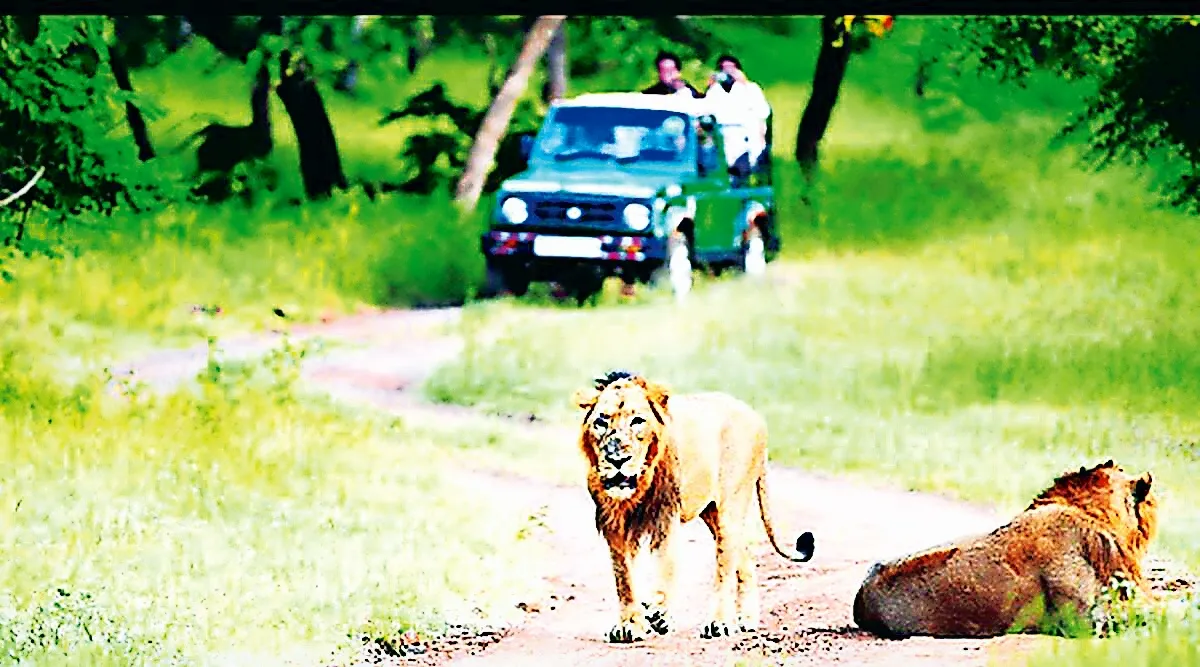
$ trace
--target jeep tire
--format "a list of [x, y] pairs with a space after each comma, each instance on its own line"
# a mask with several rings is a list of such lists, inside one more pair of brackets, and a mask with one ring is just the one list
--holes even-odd
[[486, 271], [485, 284], [482, 291], [485, 298], [495, 298], [501, 296], [507, 291], [518, 297], [522, 297], [527, 293], [530, 285], [530, 278], [527, 270], [522, 266], [489, 257], [486, 261]]

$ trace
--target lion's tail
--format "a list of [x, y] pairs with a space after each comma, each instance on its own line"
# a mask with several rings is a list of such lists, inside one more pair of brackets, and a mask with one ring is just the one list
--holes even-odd
[[813, 557], [815, 549], [815, 539], [812, 532], [806, 531], [796, 539], [796, 553], [789, 553], [782, 548], [776, 538], [770, 515], [768, 496], [766, 485], [766, 471], [764, 470], [757, 480], [757, 492], [760, 509], [760, 516], [770, 543], [777, 553], [784, 558], [794, 562], [807, 562]]

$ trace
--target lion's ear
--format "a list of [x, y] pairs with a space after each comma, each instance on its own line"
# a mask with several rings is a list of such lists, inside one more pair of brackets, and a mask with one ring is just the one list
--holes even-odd
[[597, 403], [600, 393], [599, 391], [593, 388], [586, 388], [574, 392], [571, 401], [579, 408], [584, 411], [592, 409]]
[[662, 385], [643, 379], [642, 383], [645, 389], [646, 395], [650, 403], [651, 407], [659, 421], [664, 423], [664, 415], [668, 409], [668, 404], [670, 396], [670, 391]]
[[1152, 474], [1148, 472], [1134, 482], [1133, 496], [1135, 501], [1139, 503], [1145, 500], [1149, 493], [1152, 485]]

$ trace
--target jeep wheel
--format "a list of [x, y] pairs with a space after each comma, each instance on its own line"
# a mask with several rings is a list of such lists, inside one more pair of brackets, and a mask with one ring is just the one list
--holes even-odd
[[567, 294], [574, 297], [578, 306], [582, 307], [587, 302], [594, 299], [603, 289], [605, 278], [603, 273], [581, 269], [560, 283]]
[[657, 285], [668, 283], [677, 300], [682, 301], [691, 291], [693, 284], [693, 267], [690, 244], [687, 238], [679, 233], [670, 237], [667, 244], [667, 257], [663, 265], [654, 271], [651, 281]]
[[529, 274], [521, 267], [517, 267], [493, 260], [489, 258], [487, 262], [484, 290], [484, 296], [490, 298], [498, 297], [508, 292], [517, 297], [523, 297], [527, 292], [530, 285]]

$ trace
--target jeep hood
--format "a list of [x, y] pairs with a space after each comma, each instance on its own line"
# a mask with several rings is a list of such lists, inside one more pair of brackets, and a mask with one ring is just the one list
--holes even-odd
[[619, 196], [644, 199], [652, 197], [665, 186], [679, 183], [681, 174], [665, 171], [640, 170], [635, 173], [613, 169], [567, 169], [541, 167], [513, 177], [504, 182], [501, 190], [511, 193], [571, 193]]

